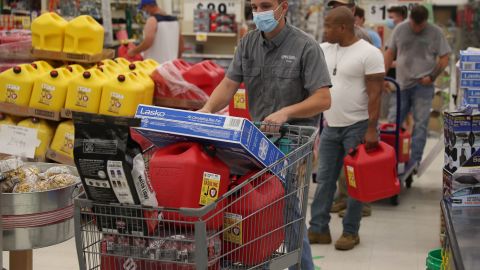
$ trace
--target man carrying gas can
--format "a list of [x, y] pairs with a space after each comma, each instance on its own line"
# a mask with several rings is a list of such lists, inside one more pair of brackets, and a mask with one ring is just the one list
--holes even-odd
[[[249, 111], [254, 121], [260, 121], [270, 124], [281, 125], [285, 123], [304, 125], [317, 126], [319, 119], [318, 115], [330, 107], [330, 80], [323, 53], [317, 42], [302, 31], [287, 23], [285, 17], [289, 5], [287, 0], [252, 0], [251, 5], [257, 30], [249, 32], [239, 43], [225, 78], [214, 91], [206, 104], [200, 111], [214, 113], [227, 106], [243, 81], [247, 89]], [[306, 233], [304, 233], [301, 269], [314, 269], [310, 247]], [[288, 238], [298, 238], [299, 227], [286, 234], [286, 243], [291, 242]], [[268, 125], [266, 131], [271, 131]], [[288, 203], [295, 203], [291, 199]]]
[[[343, 159], [349, 150], [358, 146], [364, 140], [368, 151], [374, 149], [378, 146], [378, 139], [377, 124], [379, 116], [381, 94], [385, 72], [384, 61], [381, 51], [355, 35], [355, 17], [347, 7], [339, 7], [330, 11], [327, 15], [324, 27], [324, 42], [321, 46], [325, 53], [328, 68], [332, 79], [333, 87], [331, 88], [332, 102], [331, 108], [324, 113], [328, 126], [323, 129], [320, 139], [319, 160], [319, 166], [317, 174], [317, 188], [311, 208], [311, 218], [308, 236], [311, 244], [330, 244], [332, 240], [329, 228], [330, 212], [336, 188], [336, 181], [343, 167]], [[347, 210], [343, 219], [343, 233], [335, 244], [335, 248], [341, 250], [349, 250], [354, 248], [360, 241], [358, 233], [362, 214], [362, 203], [352, 198], [348, 198]]]

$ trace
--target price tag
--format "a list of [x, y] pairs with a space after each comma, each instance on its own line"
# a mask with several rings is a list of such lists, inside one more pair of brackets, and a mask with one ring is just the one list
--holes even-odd
[[221, 14], [236, 14], [236, 20], [240, 21], [243, 16], [242, 4], [240, 0], [184, 0], [184, 14], [183, 21], [194, 21], [193, 14], [193, 9], [209, 9], [217, 12]]
[[392, 6], [406, 6], [409, 12], [410, 12], [413, 7], [418, 4], [424, 4], [426, 0], [404, 0], [392, 1], [370, 0], [365, 0], [360, 4], [366, 7], [366, 11], [365, 18], [368, 23], [378, 24], [379, 23], [384, 23], [388, 16], [388, 9]]
[[204, 32], [197, 32], [196, 35], [196, 41], [199, 42], [207, 42], [208, 36], [208, 34]]
[[37, 130], [35, 129], [9, 125], [0, 125], [0, 152], [6, 154], [22, 157], [30, 158], [34, 158], [35, 154], [35, 149], [40, 145], [40, 141], [37, 138]]

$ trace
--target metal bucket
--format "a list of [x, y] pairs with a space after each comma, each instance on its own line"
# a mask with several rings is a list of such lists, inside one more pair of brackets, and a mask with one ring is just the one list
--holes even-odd
[[[1, 210], [3, 227], [3, 251], [20, 250], [27, 250], [45, 247], [57, 244], [65, 241], [73, 237], [74, 233], [73, 212], [73, 200], [80, 192], [81, 182], [69, 186], [57, 189], [42, 192], [22, 193], [3, 193], [1, 197], [0, 210]], [[29, 163], [29, 165], [34, 165], [43, 171], [53, 166], [59, 166], [58, 164], [38, 163]], [[78, 175], [76, 168], [69, 166], [72, 174]]]

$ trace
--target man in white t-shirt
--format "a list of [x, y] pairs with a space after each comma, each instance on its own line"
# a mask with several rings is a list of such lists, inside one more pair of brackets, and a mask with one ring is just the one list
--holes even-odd
[[[365, 41], [355, 36], [354, 31], [355, 18], [350, 10], [345, 7], [339, 7], [329, 12], [325, 21], [324, 39], [326, 43], [321, 44], [330, 74], [333, 86], [331, 90], [332, 103], [331, 108], [324, 112], [328, 125], [321, 134], [319, 156], [319, 167], [317, 175], [317, 188], [311, 208], [311, 217], [308, 235], [311, 244], [330, 244], [332, 241], [329, 228], [330, 212], [336, 188], [336, 181], [343, 166], [343, 159], [349, 150], [358, 146], [364, 140], [368, 151], [375, 149], [378, 145], [377, 123], [379, 118], [380, 100], [385, 73], [383, 57], [381, 51]], [[335, 244], [335, 248], [341, 250], [351, 250], [360, 242], [358, 234], [362, 212], [362, 203], [349, 197], [347, 211], [343, 220], [343, 231], [342, 235]]]
[[166, 14], [157, 4], [155, 0], [141, 0], [139, 8], [144, 11], [149, 15], [144, 28], [144, 38], [142, 42], [139, 46], [129, 50], [128, 55], [133, 56], [142, 52], [144, 59], [153, 59], [161, 64], [165, 62], [180, 58], [183, 50], [183, 40], [180, 31], [180, 25], [177, 18]]

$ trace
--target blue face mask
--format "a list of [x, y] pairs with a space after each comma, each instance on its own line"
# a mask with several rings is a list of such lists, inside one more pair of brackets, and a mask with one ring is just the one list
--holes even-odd
[[278, 20], [276, 20], [274, 14], [281, 6], [280, 6], [276, 9], [263, 12], [253, 12], [253, 20], [256, 25], [258, 29], [266, 33], [271, 32], [276, 28], [281, 18]]
[[389, 29], [393, 29], [395, 26], [394, 20], [390, 18], [387, 18], [386, 20], [386, 24]]

